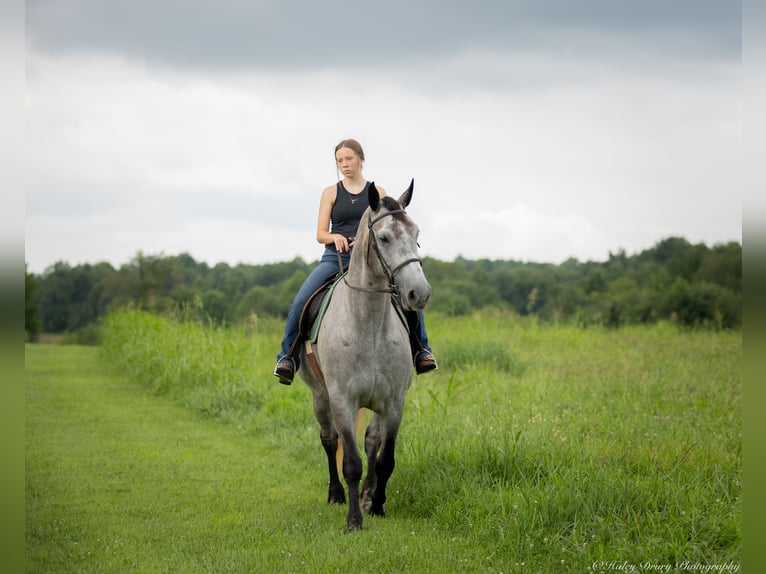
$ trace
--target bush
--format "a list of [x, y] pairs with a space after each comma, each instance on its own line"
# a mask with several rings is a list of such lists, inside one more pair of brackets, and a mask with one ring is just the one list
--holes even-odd
[[670, 291], [665, 304], [666, 309], [682, 326], [697, 327], [732, 328], [738, 326], [741, 322], [741, 302], [739, 297], [730, 291], [718, 285], [704, 282], [692, 284], [683, 279], [677, 279]]
[[65, 345], [80, 345], [97, 346], [102, 344], [102, 333], [100, 324], [92, 323], [74, 332], [66, 333], [61, 337], [60, 344]]

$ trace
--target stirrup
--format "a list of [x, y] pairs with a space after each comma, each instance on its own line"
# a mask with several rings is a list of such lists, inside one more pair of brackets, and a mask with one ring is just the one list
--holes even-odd
[[291, 385], [295, 374], [295, 361], [289, 356], [285, 356], [279, 359], [272, 374], [278, 378], [280, 383], [286, 385]]

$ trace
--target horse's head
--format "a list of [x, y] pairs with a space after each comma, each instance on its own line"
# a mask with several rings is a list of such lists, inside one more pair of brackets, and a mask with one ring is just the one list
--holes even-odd
[[[405, 192], [396, 200], [388, 196], [381, 198], [373, 182], [368, 188], [369, 214], [367, 221], [367, 263], [370, 268], [384, 274], [393, 290], [399, 295], [402, 304], [406, 309], [413, 310], [424, 309], [431, 295], [431, 288], [424, 274], [418, 252], [418, 227], [405, 211], [411, 200], [414, 186], [414, 179]], [[370, 248], [376, 252], [377, 258], [369, 256]]]

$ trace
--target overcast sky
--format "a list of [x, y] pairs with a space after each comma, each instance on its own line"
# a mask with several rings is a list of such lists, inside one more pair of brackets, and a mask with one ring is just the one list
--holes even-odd
[[390, 0], [376, 3], [296, 0], [132, 0], [26, 0], [26, 186], [25, 255], [29, 271], [40, 273], [55, 262], [125, 264], [140, 251], [149, 255], [190, 253], [197, 261], [258, 264], [301, 257], [312, 262], [322, 254], [314, 236], [320, 191], [337, 180], [332, 148], [343, 138], [356, 137], [366, 150], [365, 176], [397, 195], [416, 179], [411, 214], [421, 228], [422, 254], [450, 261], [457, 256], [561, 263], [568, 258], [602, 260], [622, 248], [632, 255], [673, 234], [709, 244], [742, 240], [742, 188], [739, 165], [742, 154], [741, 5], [732, 0], [537, 0]]

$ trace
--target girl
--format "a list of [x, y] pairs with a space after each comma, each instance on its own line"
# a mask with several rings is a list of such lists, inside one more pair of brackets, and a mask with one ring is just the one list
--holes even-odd
[[[368, 206], [367, 188], [369, 184], [361, 173], [365, 157], [361, 145], [355, 139], [345, 139], [335, 147], [335, 159], [338, 172], [344, 176], [337, 183], [324, 189], [321, 196], [317, 228], [317, 241], [326, 247], [318, 265], [306, 279], [290, 306], [280, 352], [273, 373], [282, 384], [290, 385], [299, 367], [299, 321], [301, 312], [308, 298], [330, 278], [339, 272], [338, 259], [339, 253], [344, 267], [348, 265], [355, 235], [362, 215]], [[415, 367], [418, 374], [437, 369], [437, 364], [428, 343], [422, 310], [415, 317], [407, 317], [410, 324], [410, 339]], [[385, 195], [384, 189], [376, 185], [381, 197]]]

